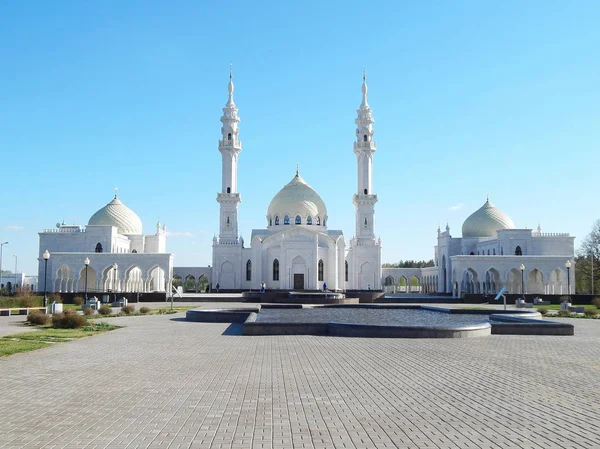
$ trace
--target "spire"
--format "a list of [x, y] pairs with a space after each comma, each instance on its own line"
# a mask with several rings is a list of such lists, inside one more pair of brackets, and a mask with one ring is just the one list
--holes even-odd
[[114, 189], [114, 199], [117, 199], [118, 197], [118, 189], [116, 186]]
[[367, 95], [368, 91], [368, 87], [366, 81], [366, 71], [367, 70], [363, 69], [363, 73], [362, 94], [362, 98], [361, 107], [368, 107]]
[[299, 162], [297, 162], [296, 175], [297, 178], [299, 175]]
[[228, 89], [229, 95], [227, 106], [234, 106], [235, 104], [233, 99], [234, 83], [233, 85], [232, 74], [232, 64], [230, 64], [229, 79]]

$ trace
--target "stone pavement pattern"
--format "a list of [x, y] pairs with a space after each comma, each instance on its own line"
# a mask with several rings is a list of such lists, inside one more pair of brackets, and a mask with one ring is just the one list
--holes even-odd
[[576, 326], [576, 337], [496, 336], [466, 339], [371, 339], [298, 336], [241, 337], [238, 325], [183, 322], [183, 314], [111, 319], [123, 329], [35, 351], [0, 359], [0, 447], [5, 448], [334, 448], [533, 448], [540, 449], [599, 448], [600, 442], [597, 426], [600, 418], [600, 390], [596, 387], [600, 368], [600, 320], [571, 320]]

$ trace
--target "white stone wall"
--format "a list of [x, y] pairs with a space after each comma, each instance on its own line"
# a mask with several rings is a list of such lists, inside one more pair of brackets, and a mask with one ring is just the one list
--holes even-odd
[[[47, 292], [85, 292], [85, 275], [86, 271], [84, 261], [86, 257], [91, 261], [87, 270], [88, 292], [101, 292], [109, 290], [120, 292], [129, 292], [170, 291], [170, 287], [173, 270], [172, 255], [168, 254], [103, 253], [73, 252], [51, 252], [47, 265]], [[41, 291], [44, 287], [45, 261], [40, 256], [39, 261], [39, 285]], [[115, 272], [114, 264], [118, 265]]]

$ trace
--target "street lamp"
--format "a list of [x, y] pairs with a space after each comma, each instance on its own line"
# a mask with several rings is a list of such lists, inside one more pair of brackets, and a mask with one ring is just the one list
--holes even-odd
[[521, 278], [522, 282], [521, 283], [521, 292], [523, 296], [523, 299], [525, 299], [524, 286], [524, 272], [525, 268], [524, 264], [521, 264], [519, 268], [520, 268], [521, 274]]
[[88, 294], [88, 267], [90, 263], [90, 261], [88, 257], [86, 257], [84, 261], [85, 269], [85, 300], [87, 304], [88, 297], [87, 292]]
[[9, 243], [7, 240], [6, 242], [0, 243], [0, 290], [2, 287], [2, 252], [3, 246]]
[[47, 249], [43, 254], [43, 258], [45, 262], [44, 277], [44, 292], [43, 303], [43, 307], [47, 307], [47, 267], [48, 259], [50, 258], [50, 254]]
[[117, 301], [116, 288], [117, 276], [117, 272], [118, 266], [116, 263], [113, 265], [114, 273], [113, 284], [114, 298], [115, 302]]
[[565, 264], [566, 270], [567, 268], [568, 286], [568, 299], [570, 303], [570, 272], [571, 264], [570, 260], [567, 260]]

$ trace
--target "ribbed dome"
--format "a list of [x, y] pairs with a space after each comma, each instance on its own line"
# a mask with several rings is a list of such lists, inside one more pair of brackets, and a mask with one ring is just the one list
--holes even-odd
[[117, 227], [119, 233], [127, 235], [132, 234], [142, 234], [142, 223], [139, 217], [130, 209], [126, 206], [115, 196], [113, 200], [94, 214], [89, 220], [88, 225], [108, 225]]
[[514, 229], [515, 225], [510, 217], [500, 210], [493, 206], [488, 199], [483, 206], [468, 217], [463, 224], [462, 229], [462, 237], [495, 237], [498, 230], [505, 229]]
[[[307, 218], [310, 217], [313, 225], [323, 225], [327, 217], [327, 212], [325, 204], [321, 198], [302, 178], [297, 171], [295, 177], [279, 191], [272, 200], [268, 209], [268, 215], [275, 225], [275, 218], [279, 216], [279, 224], [284, 225], [284, 216], [288, 215], [290, 220], [290, 224], [294, 224], [296, 215], [300, 215], [302, 225], [307, 224]], [[319, 217], [320, 223], [316, 222]]]

